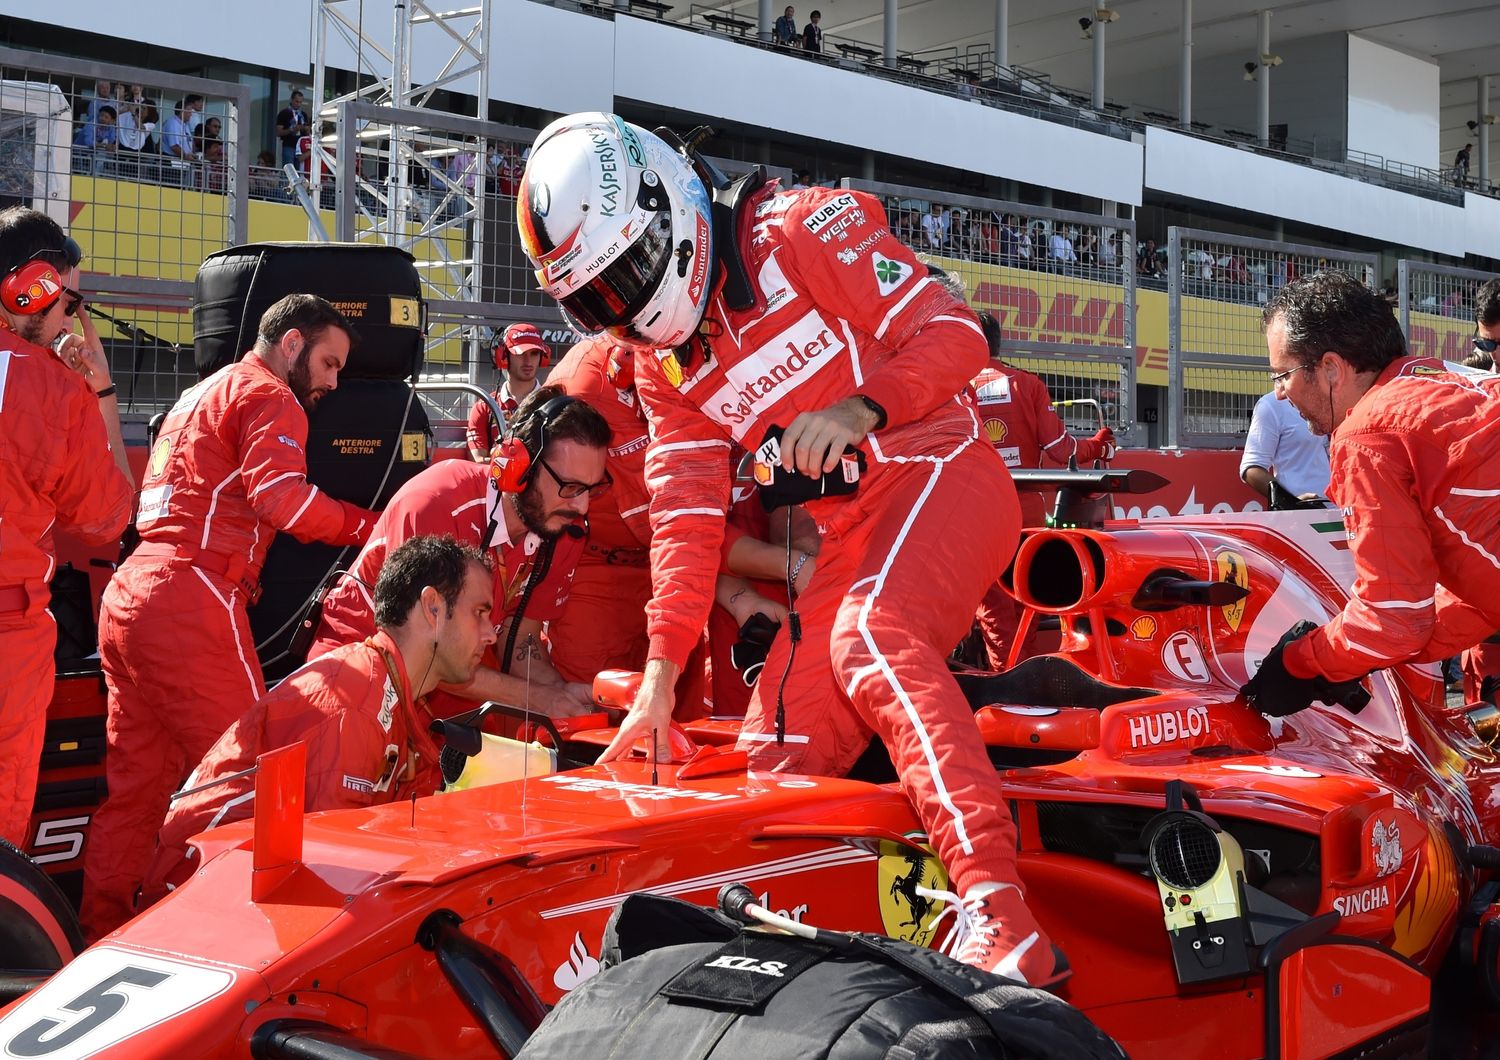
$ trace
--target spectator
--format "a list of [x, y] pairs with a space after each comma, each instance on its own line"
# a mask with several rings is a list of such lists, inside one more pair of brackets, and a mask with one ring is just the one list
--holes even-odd
[[975, 235], [976, 243], [975, 250], [977, 258], [987, 264], [999, 263], [1001, 251], [1000, 227], [993, 212], [986, 211], [983, 216], [979, 219]]
[[1118, 242], [1118, 233], [1111, 231], [1099, 245], [1098, 256], [1098, 263], [1101, 268], [1113, 270], [1119, 264]]
[[1148, 239], [1137, 255], [1137, 272], [1142, 275], [1153, 277], [1161, 277], [1163, 274], [1157, 252], [1157, 245], [1154, 239]]
[[799, 171], [795, 175], [794, 181], [791, 186], [793, 190], [805, 189], [811, 186], [811, 176], [810, 171], [804, 169]]
[[951, 221], [949, 216], [938, 202], [932, 202], [929, 215], [924, 216], [921, 223], [924, 246], [931, 251], [941, 251], [947, 245]]
[[1279, 386], [1258, 400], [1254, 408], [1240, 466], [1241, 480], [1269, 501], [1271, 497], [1271, 480], [1274, 475], [1278, 487], [1295, 497], [1327, 496], [1330, 472], [1326, 440], [1312, 433], [1308, 424], [1289, 401], [1280, 400]]
[[211, 116], [205, 119], [194, 135], [195, 153], [200, 158], [205, 157], [205, 145], [214, 141], [219, 141], [222, 149], [221, 120], [218, 116]]
[[1098, 265], [1098, 240], [1096, 234], [1091, 230], [1085, 231], [1079, 241], [1077, 252], [1079, 266], [1092, 269]]
[[1455, 184], [1462, 187], [1467, 184], [1471, 160], [1472, 143], [1466, 143], [1462, 149], [1458, 151], [1454, 161], [1453, 171]]
[[116, 126], [117, 112], [114, 106], [105, 102], [97, 110], [92, 121], [81, 124], [74, 137], [74, 146], [88, 150], [111, 152], [117, 148], [117, 131]]
[[159, 120], [159, 113], [145, 96], [143, 86], [134, 83], [125, 90], [116, 104], [117, 113], [116, 134], [118, 148], [138, 153], [150, 149], [150, 135]]
[[1017, 262], [1021, 268], [1034, 268], [1033, 259], [1037, 242], [1033, 238], [1031, 227], [1021, 223], [1017, 232]]
[[810, 21], [804, 29], [803, 34], [803, 46], [806, 51], [814, 53], [822, 53], [822, 46], [823, 32], [820, 25], [821, 14], [820, 10], [813, 10], [810, 16]]
[[788, 5], [785, 9], [783, 15], [776, 20], [773, 29], [773, 42], [778, 45], [789, 47], [794, 44], [798, 36], [795, 15], [794, 6]]
[[1061, 226], [1054, 228], [1049, 240], [1049, 257], [1054, 268], [1062, 268], [1077, 263], [1078, 259], [1076, 255], [1073, 241]]
[[256, 165], [250, 168], [249, 179], [252, 194], [262, 198], [273, 197], [280, 189], [280, 175], [276, 166], [274, 153], [269, 150], [264, 150], [257, 156]]
[[1217, 261], [1221, 281], [1229, 284], [1247, 285], [1250, 281], [1250, 275], [1243, 258], [1231, 248], [1226, 247]]
[[[83, 146], [93, 147], [97, 134], [96, 130], [100, 123], [100, 112], [107, 105], [118, 115], [118, 108], [114, 104], [112, 82], [105, 80], [96, 82], [95, 95], [87, 104], [80, 121], [80, 132], [87, 130], [89, 142]], [[75, 146], [79, 142], [75, 135]]]
[[203, 95], [192, 94], [185, 97], [184, 104], [184, 117], [189, 133], [196, 133], [204, 119], [203, 112], [205, 103]]
[[952, 208], [949, 212], [949, 219], [947, 249], [954, 255], [965, 256], [971, 251], [971, 241], [967, 216], [964, 211], [958, 208]]
[[1003, 219], [999, 234], [999, 250], [1001, 263], [1007, 265], [1014, 265], [1018, 263], [1020, 238], [1016, 225], [1016, 220], [1012, 215], [1006, 214]]
[[275, 122], [275, 131], [281, 146], [281, 165], [297, 162], [299, 140], [310, 131], [310, 127], [303, 107], [304, 99], [301, 91], [293, 90], [290, 95], [288, 105], [277, 114]]
[[191, 160], [193, 152], [193, 140], [189, 119], [193, 113], [188, 99], [180, 101], [172, 116], [167, 118], [163, 126], [161, 142], [162, 154], [183, 161]]
[[200, 184], [202, 190], [213, 193], [224, 193], [227, 183], [224, 146], [223, 141], [217, 139], [199, 140], [202, 165]]

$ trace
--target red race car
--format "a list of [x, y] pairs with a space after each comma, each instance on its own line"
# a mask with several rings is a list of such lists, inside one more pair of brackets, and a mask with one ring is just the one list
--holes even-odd
[[[1369, 676], [1363, 710], [1323, 704], [1281, 720], [1248, 708], [1236, 690], [1295, 620], [1325, 621], [1342, 606], [1352, 573], [1342, 524], [1332, 512], [1200, 517], [1028, 534], [1010, 574], [1029, 621], [1057, 621], [1061, 650], [1022, 661], [1003, 674], [960, 674], [1017, 819], [1028, 902], [1074, 968], [1060, 993], [1133, 1055], [1193, 1058], [1420, 1054], [1445, 1018], [1433, 1005], [1498, 989], [1500, 853], [1485, 844], [1500, 833], [1494, 711], [1447, 711], [1436, 667], [1401, 667]], [[50, 977], [0, 1015], [0, 1056], [489, 1056], [512, 1053], [549, 1006], [597, 970], [604, 921], [628, 893], [645, 890], [709, 904], [724, 883], [746, 883], [764, 906], [824, 928], [875, 931], [930, 945], [938, 909], [916, 889], [944, 882], [895, 783], [747, 773], [730, 721], [690, 725], [676, 764], [584, 766], [372, 809], [302, 816], [298, 747], [262, 758], [255, 819], [202, 835], [203, 867], [189, 883]], [[556, 732], [562, 760], [589, 759], [611, 728]], [[12, 878], [4, 895], [45, 922], [43, 903]], [[1432, 990], [1445, 960], [1462, 989]], [[64, 930], [52, 927], [55, 952], [70, 957]], [[34, 984], [17, 972], [11, 990]]]

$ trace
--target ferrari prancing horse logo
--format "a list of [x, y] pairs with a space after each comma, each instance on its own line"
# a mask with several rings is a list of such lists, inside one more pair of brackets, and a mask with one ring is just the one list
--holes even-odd
[[920, 946], [931, 944], [932, 922], [942, 911], [943, 903], [917, 893], [918, 886], [928, 890], [946, 890], [950, 883], [940, 860], [922, 843], [924, 836], [912, 836], [910, 845], [880, 840], [877, 872], [881, 917], [887, 935]]
[[[1249, 586], [1248, 572], [1243, 556], [1234, 551], [1226, 550], [1216, 556], [1217, 580], [1234, 584], [1248, 590]], [[1232, 631], [1239, 630], [1245, 610], [1245, 598], [1219, 608]]]

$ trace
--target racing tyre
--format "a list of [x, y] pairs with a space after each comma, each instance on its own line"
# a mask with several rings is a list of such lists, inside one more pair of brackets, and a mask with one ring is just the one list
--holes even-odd
[[76, 915], [61, 892], [38, 866], [9, 842], [0, 840], [0, 970], [31, 971], [56, 971], [84, 949], [84, 942]]

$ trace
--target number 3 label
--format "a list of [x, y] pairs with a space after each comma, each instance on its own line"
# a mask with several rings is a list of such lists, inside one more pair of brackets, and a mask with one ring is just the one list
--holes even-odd
[[99, 946], [84, 953], [0, 1020], [0, 1057], [76, 1060], [121, 1042], [228, 990], [235, 977], [228, 971]]

